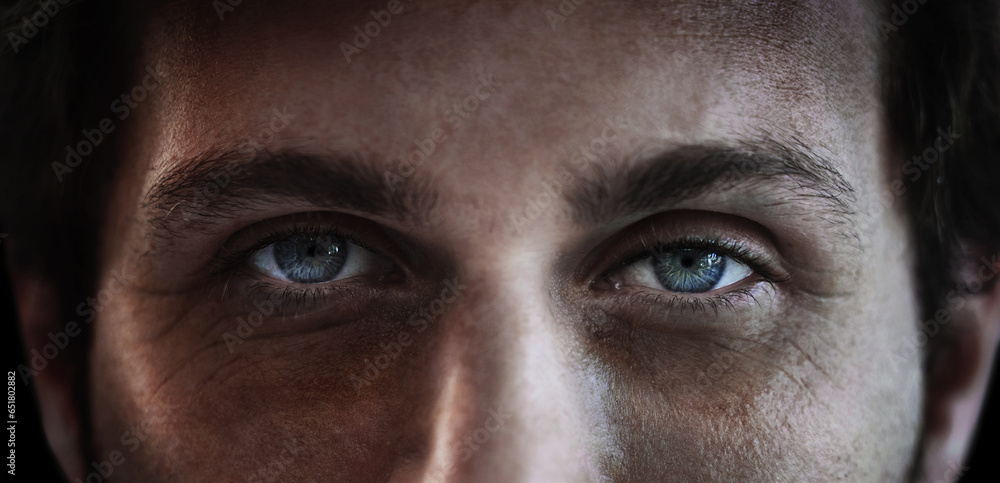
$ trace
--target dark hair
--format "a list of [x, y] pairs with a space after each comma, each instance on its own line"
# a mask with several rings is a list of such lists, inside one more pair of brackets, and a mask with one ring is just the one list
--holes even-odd
[[19, 1], [4, 15], [0, 51], [0, 173], [0, 223], [11, 235], [14, 262], [36, 269], [58, 283], [59, 293], [74, 300], [86, 296], [96, 263], [94, 248], [105, 200], [102, 183], [110, 175], [115, 142], [114, 136], [107, 136], [70, 174], [58, 179], [52, 163], [65, 163], [68, 146], [77, 146], [82, 138], [82, 130], [93, 130], [107, 113], [108, 100], [119, 96], [128, 83], [133, 52], [128, 41], [136, 23], [126, 21], [135, 11], [118, 2], [84, 2], [64, 0]]
[[941, 129], [959, 134], [962, 138], [945, 151], [913, 182], [907, 193], [918, 252], [918, 265], [927, 315], [943, 306], [945, 294], [956, 285], [956, 260], [963, 250], [959, 243], [980, 254], [995, 253], [1000, 247], [1000, 191], [996, 185], [1000, 178], [1000, 1], [921, 1], [920, 8], [906, 18], [898, 31], [886, 30], [888, 38], [888, 59], [885, 80], [885, 98], [893, 131], [906, 151], [901, 163], [933, 147]]
[[[108, 136], [72, 172], [60, 181], [54, 173], [53, 162], [65, 162], [67, 146], [77, 146], [83, 129], [94, 129], [107, 113], [109, 99], [117, 98], [127, 87], [135, 53], [133, 40], [142, 13], [138, 4], [113, 1], [82, 2], [71, 0], [44, 0], [40, 2], [18, 1], [4, 14], [0, 50], [0, 158], [0, 230], [10, 233], [3, 246], [13, 267], [30, 268], [49, 280], [58, 294], [59, 326], [75, 317], [76, 305], [95, 293], [96, 248], [106, 202], [105, 190], [114, 168], [116, 137]], [[72, 367], [74, 401], [82, 414], [89, 414], [89, 391], [86, 364]], [[90, 344], [91, 331], [83, 331], [78, 338], [84, 342], [68, 345], [63, 351], [70, 360], [81, 361]], [[90, 441], [91, 421], [87, 417], [79, 422], [84, 443]], [[83, 448], [87, 460], [96, 460], [89, 445]]]

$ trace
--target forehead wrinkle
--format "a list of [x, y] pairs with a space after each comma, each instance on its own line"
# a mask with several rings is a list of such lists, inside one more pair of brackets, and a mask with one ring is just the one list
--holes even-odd
[[[726, 69], [737, 67], [751, 74], [745, 85], [759, 91], [762, 83], [791, 105], [803, 101], [820, 101], [835, 109], [861, 109], [868, 100], [856, 74], [872, 56], [863, 39], [874, 39], [874, 21], [868, 10], [852, 3], [837, 2], [835, 6], [816, 1], [726, 2], [672, 2], [636, 0], [627, 5], [642, 7], [631, 10], [616, 2], [604, 3], [592, 0], [573, 14], [574, 25], [588, 24], [587, 29], [574, 31], [574, 37], [594, 29], [604, 34], [614, 33], [615, 25], [623, 28], [638, 17], [644, 23], [652, 22], [674, 48], [683, 47], [698, 55], [706, 54], [723, 60]], [[519, 10], [510, 6], [517, 3], [510, 1], [484, 7], [479, 3], [458, 8], [438, 9], [439, 4], [451, 5], [455, 2], [434, 2], [433, 7], [412, 6], [425, 9], [392, 31], [393, 41], [379, 44], [383, 52], [366, 54], [372, 56], [390, 54], [400, 60], [423, 61], [422, 71], [430, 68], [478, 44], [470, 37], [456, 46], [454, 36], [491, 37], [494, 41], [506, 39], [495, 35], [499, 31], [529, 27], [523, 20], [535, 9], [525, 6]], [[223, 62], [251, 66], [256, 61], [246, 53], [253, 49], [235, 42], [243, 26], [224, 33], [233, 22], [211, 24], [200, 14], [202, 27], [189, 27], [186, 53], [199, 53], [207, 58], [202, 66], [220, 72], [212, 57], [223, 57]], [[482, 14], [464, 18], [461, 14], [485, 10], [495, 13], [519, 12], [475, 30], [469, 24], [481, 20]], [[263, 6], [240, 5], [239, 25], [249, 26], [265, 10]], [[436, 25], [454, 16], [449, 32], [443, 34], [436, 29]], [[340, 28], [319, 15], [323, 9], [315, 8], [315, 12], [327, 30]], [[502, 55], [496, 51], [484, 51], [481, 47], [474, 57]], [[341, 19], [354, 18], [344, 13], [351, 5], [337, 6]], [[252, 36], [260, 47], [268, 48], [268, 38]], [[553, 40], [528, 31], [534, 42]], [[516, 43], [507, 41], [501, 49], [517, 49]], [[420, 37], [418, 42], [404, 42], [404, 37]], [[444, 48], [451, 49], [452, 55], [440, 55]], [[626, 31], [634, 36], [639, 30], [631, 28]], [[622, 33], [616, 41], [623, 41], [628, 35]], [[607, 34], [600, 39], [612, 39]]]
[[862, 1], [828, 2], [813, 0], [731, 1], [690, 1], [666, 3], [661, 1], [635, 0], [631, 3], [640, 7], [654, 27], [653, 31], [666, 32], [697, 55], [723, 57], [726, 63], [756, 74], [785, 93], [795, 94], [817, 89], [834, 97], [829, 103], [836, 107], [847, 100], [854, 109], [866, 104], [868, 92], [859, 92], [859, 86], [874, 87], [859, 81], [859, 74], [873, 73], [878, 61], [879, 44], [877, 30], [878, 11], [871, 3]]

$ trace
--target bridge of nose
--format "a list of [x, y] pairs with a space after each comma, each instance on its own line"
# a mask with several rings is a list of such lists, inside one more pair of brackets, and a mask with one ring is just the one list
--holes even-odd
[[428, 430], [429, 451], [423, 470], [424, 481], [590, 481], [596, 455], [590, 454], [598, 438], [594, 428], [602, 428], [595, 396], [599, 391], [585, 367], [571, 321], [558, 314], [549, 291], [552, 277], [544, 253], [519, 250], [508, 244], [508, 254], [493, 249], [490, 256], [469, 256], [457, 279], [464, 291], [440, 318], [430, 371], [433, 390], [428, 395], [432, 420]]

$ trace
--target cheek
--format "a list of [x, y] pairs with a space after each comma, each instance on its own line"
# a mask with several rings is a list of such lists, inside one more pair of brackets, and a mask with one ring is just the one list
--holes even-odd
[[[268, 339], [266, 324], [255, 329], [258, 335], [228, 349], [222, 330], [235, 333], [238, 322], [226, 316], [215, 331], [194, 330], [192, 320], [206, 324], [215, 316], [197, 311], [179, 312], [186, 303], [157, 304], [154, 297], [121, 297], [95, 320], [94, 356], [91, 361], [93, 415], [97, 453], [102, 456], [116, 450], [128, 453], [125, 463], [116, 471], [140, 479], [163, 474], [164, 469], [211, 480], [246, 479], [256, 474], [261, 478], [297, 479], [320, 474], [336, 480], [380, 481], [427, 452], [421, 444], [431, 419], [420, 402], [437, 382], [421, 371], [433, 349], [433, 325], [415, 324], [400, 328], [386, 321], [371, 320], [369, 325], [397, 328], [391, 341], [382, 331], [373, 335], [335, 328], [312, 336]], [[146, 314], [144, 321], [131, 318], [131, 314]]]
[[[642, 374], [624, 364], [609, 370], [612, 387], [630, 389], [606, 394], [617, 441], [621, 442], [624, 467], [656, 475], [679, 474], [691, 479], [701, 477], [710, 463], [715, 479], [770, 480], [806, 475], [823, 480], [851, 475], [888, 481], [902, 478], [912, 461], [919, 434], [923, 388], [916, 290], [911, 269], [896, 249], [870, 249], [858, 256], [860, 270], [845, 270], [836, 286], [852, 288], [835, 294], [790, 294], [787, 308], [772, 314], [776, 330], [701, 340], [679, 341], [675, 334], [667, 344], [638, 351], [644, 354], [661, 354], [644, 366], [657, 370]], [[703, 461], [703, 467], [692, 467], [690, 461]]]

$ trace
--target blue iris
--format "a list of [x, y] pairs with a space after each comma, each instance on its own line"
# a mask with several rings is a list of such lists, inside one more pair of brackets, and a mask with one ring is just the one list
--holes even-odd
[[666, 289], [674, 292], [689, 293], [705, 292], [710, 290], [717, 284], [724, 274], [726, 265], [726, 257], [715, 252], [696, 249], [678, 249], [654, 254], [652, 260], [655, 274], [658, 280]]
[[347, 243], [343, 239], [332, 234], [316, 235], [295, 234], [273, 244], [275, 262], [289, 280], [298, 283], [317, 283], [331, 280], [343, 269], [347, 255]]

